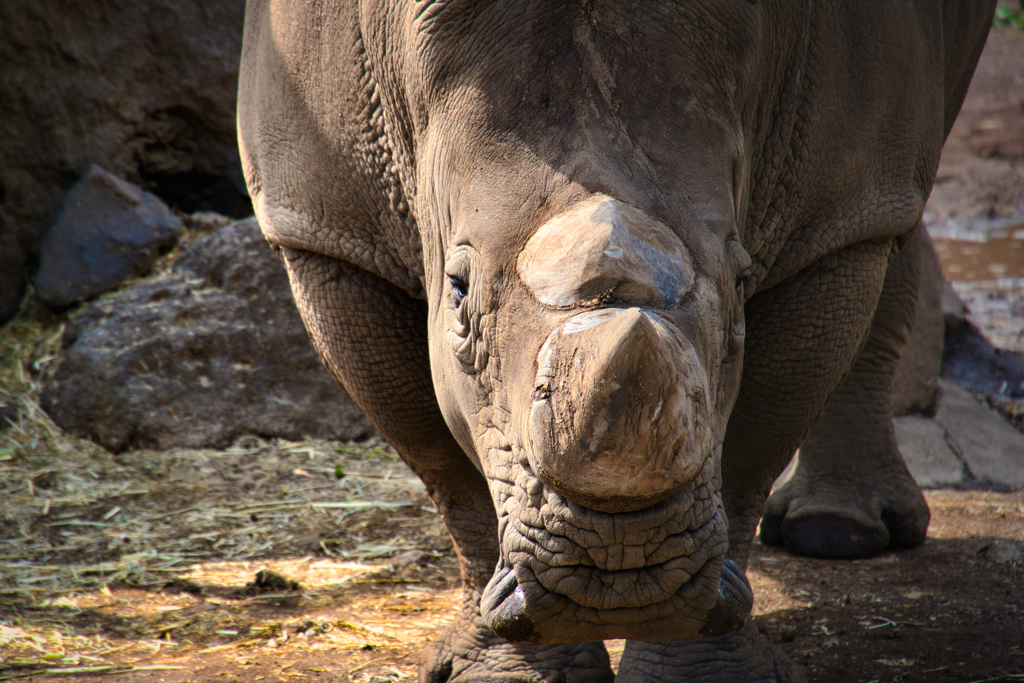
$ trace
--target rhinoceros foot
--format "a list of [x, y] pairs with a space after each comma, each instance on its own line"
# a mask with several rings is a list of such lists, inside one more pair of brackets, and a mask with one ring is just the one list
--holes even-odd
[[798, 467], [792, 478], [770, 496], [761, 524], [760, 539], [767, 544], [781, 546], [793, 554], [825, 558], [848, 559], [871, 557], [893, 548], [912, 547], [923, 542], [930, 516], [926, 503], [917, 485], [903, 465], [881, 468], [852, 480], [814, 476]]
[[566, 683], [611, 683], [614, 677], [607, 652], [602, 641], [553, 645], [533, 645], [509, 642], [499, 637], [481, 621], [478, 610], [467, 606], [442, 637], [429, 646], [421, 655], [420, 683], [538, 683], [542, 681], [558, 681]]
[[663, 683], [696, 680], [712, 683], [750, 683], [754, 682], [797, 683], [806, 680], [802, 671], [791, 662], [788, 657], [761, 636], [752, 622], [748, 622], [741, 629], [719, 637], [695, 640], [652, 643], [627, 640], [615, 681], [619, 683]]

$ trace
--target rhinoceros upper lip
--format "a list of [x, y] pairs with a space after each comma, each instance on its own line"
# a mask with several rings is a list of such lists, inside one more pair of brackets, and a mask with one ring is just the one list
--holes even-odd
[[[736, 630], [744, 624], [752, 608], [753, 600], [752, 589], [744, 573], [735, 561], [730, 558], [723, 563], [718, 584], [718, 597], [713, 607], [707, 611], [700, 628], [691, 633], [675, 633], [667, 629], [657, 637], [646, 636], [648, 640], [673, 640], [700, 637], [716, 637]], [[524, 592], [520, 586], [514, 569], [510, 567], [500, 567], [486, 588], [481, 601], [481, 613], [485, 620], [498, 635], [513, 642], [541, 642], [544, 638], [539, 638], [534, 623], [526, 612]]]
[[[604, 637], [601, 622], [605, 620], [611, 637], [629, 637], [629, 612], [636, 610], [636, 621], [650, 621], [651, 615], [664, 613], [671, 620], [681, 600], [690, 606], [686, 630], [674, 637], [694, 637], [704, 627], [720, 633], [742, 623], [745, 613], [742, 587], [714, 590], [727, 546], [724, 520], [710, 476], [697, 478], [694, 486], [655, 506], [637, 512], [612, 514], [595, 511], [576, 505], [542, 483], [524, 466], [500, 508], [499, 532], [503, 559], [485, 592], [480, 606], [486, 619], [504, 638], [553, 642], [545, 631], [552, 619], [544, 611], [555, 601], [571, 611], [583, 610], [593, 615], [595, 637]], [[743, 578], [742, 571], [725, 574], [727, 582], [734, 574]], [[640, 639], [651, 639], [651, 632], [644, 631]]]
[[698, 574], [713, 554], [700, 552], [720, 524], [715, 499], [696, 499], [692, 490], [682, 492], [646, 510], [630, 513], [602, 513], [578, 506], [544, 485], [541, 506], [520, 499], [502, 529], [502, 550], [512, 566], [529, 568], [545, 589], [565, 596], [577, 604], [594, 609], [638, 608], [669, 599]]
[[717, 500], [714, 494], [715, 458], [708, 458], [690, 484], [663, 501], [636, 511], [612, 513], [599, 511], [574, 503], [541, 481], [533, 472], [528, 463], [521, 462], [514, 482], [509, 482], [512, 491], [499, 510], [501, 532], [507, 531], [508, 522], [525, 532], [532, 530], [543, 531], [548, 538], [531, 539], [541, 543], [561, 538], [585, 551], [589, 549], [625, 545], [644, 545], [651, 551], [644, 554], [649, 560], [641, 566], [653, 566], [677, 555], [657, 557], [657, 547], [670, 538], [682, 536], [700, 536], [703, 529], [716, 513]]

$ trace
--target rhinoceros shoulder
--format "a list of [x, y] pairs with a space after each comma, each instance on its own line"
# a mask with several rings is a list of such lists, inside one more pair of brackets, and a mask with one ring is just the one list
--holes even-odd
[[419, 232], [411, 210], [412, 166], [396, 140], [404, 134], [388, 125], [377, 83], [364, 50], [356, 3], [345, 0], [323, 3], [291, 3], [285, 12], [265, 0], [252, 0], [248, 8], [241, 66], [238, 110], [239, 140], [247, 181], [264, 234], [273, 244], [311, 251], [347, 261], [394, 284], [418, 298], [423, 298], [423, 267]]

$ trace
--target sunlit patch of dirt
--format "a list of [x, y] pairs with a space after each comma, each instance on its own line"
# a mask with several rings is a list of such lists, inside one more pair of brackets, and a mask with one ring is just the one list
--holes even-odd
[[342, 674], [351, 681], [408, 679], [415, 672], [415, 653], [450, 620], [459, 598], [457, 565], [445, 530], [422, 484], [384, 442], [267, 441], [247, 436], [225, 450], [136, 451], [113, 455], [91, 443], [62, 433], [37, 406], [39, 391], [58, 353], [62, 319], [32, 306], [0, 334], [0, 404], [6, 406], [0, 440], [0, 679], [99, 675], [178, 680], [288, 679]]

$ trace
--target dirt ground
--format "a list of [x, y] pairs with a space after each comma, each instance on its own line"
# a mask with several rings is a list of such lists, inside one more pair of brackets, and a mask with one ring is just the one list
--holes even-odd
[[[90, 669], [114, 680], [190, 681], [319, 679], [384, 682], [415, 676], [415, 653], [447, 624], [458, 604], [458, 576], [449, 541], [421, 485], [384, 444], [292, 443], [244, 439], [227, 451], [141, 451], [112, 455], [57, 435], [0, 462], [0, 476], [5, 482], [0, 563], [0, 679], [24, 678], [88, 678]], [[820, 681], [1010, 680], [1024, 671], [1024, 562], [1000, 561], [1024, 536], [1024, 492], [936, 491], [927, 493], [933, 516], [927, 543], [919, 548], [864, 561], [834, 562], [794, 558], [777, 549], [756, 546], [749, 574], [757, 596], [755, 616], [761, 629]], [[258, 576], [266, 568], [278, 577]]]
[[[5, 494], [0, 536], [6, 544], [0, 560], [0, 679], [59, 680], [235, 681], [336, 680], [364, 683], [406, 680], [415, 676], [416, 652], [442, 629], [455, 612], [459, 597], [457, 569], [443, 527], [418, 482], [381, 444], [265, 443], [251, 438], [226, 451], [135, 452], [115, 456], [99, 451], [75, 461], [54, 463], [40, 447], [17, 465], [2, 462], [9, 483], [33, 482], [34, 491], [10, 486]], [[863, 561], [835, 562], [791, 557], [778, 549], [755, 546], [749, 574], [756, 595], [755, 620], [768, 637], [808, 670], [812, 681], [986, 681], [1024, 679], [1024, 563], [1011, 557], [1024, 535], [1024, 492], [932, 491], [927, 494], [933, 517], [924, 546]], [[611, 642], [614, 659], [622, 644]]]
[[1024, 45], [1024, 30], [1002, 28], [992, 30], [972, 80], [968, 94], [944, 148], [933, 191], [927, 206], [926, 219], [929, 225], [939, 225], [951, 219], [968, 228], [973, 218], [990, 219], [1024, 214]]
[[[322, 680], [380, 683], [413, 679], [417, 652], [449, 622], [459, 602], [458, 576], [450, 542], [422, 487], [384, 443], [284, 442], [245, 438], [226, 451], [136, 451], [116, 455], [61, 433], [36, 406], [39, 386], [56, 361], [62, 319], [32, 308], [0, 332], [0, 403], [19, 402], [21, 413], [0, 434], [0, 680], [188, 682]], [[907, 681], [1024, 682], [1024, 493], [970, 490], [926, 492], [933, 517], [924, 546], [863, 561], [825, 561], [791, 557], [777, 549], [755, 545], [749, 573], [756, 594], [755, 620], [766, 635], [805, 668], [811, 681], [834, 683]], [[930, 211], [944, 219], [1019, 214], [1024, 197], [1024, 43], [1021, 32], [997, 31], [943, 159]], [[607, 644], [616, 662], [622, 642]]]

